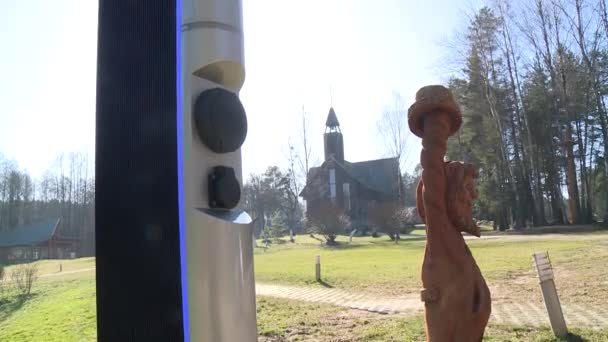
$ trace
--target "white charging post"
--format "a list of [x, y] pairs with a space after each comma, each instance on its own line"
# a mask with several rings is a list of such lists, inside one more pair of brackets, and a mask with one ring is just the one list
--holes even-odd
[[185, 249], [185, 296], [187, 307], [184, 317], [190, 342], [257, 341], [252, 230], [251, 219], [240, 207], [240, 192], [242, 188], [241, 147], [247, 133], [247, 122], [245, 112], [237, 96], [245, 80], [241, 0], [182, 0], [181, 19], [181, 66], [182, 108], [181, 125], [182, 134], [181, 153], [183, 189], [182, 194]]
[[321, 279], [321, 270], [320, 257], [318, 254], [315, 258], [315, 278], [318, 283]]
[[553, 332], [556, 337], [565, 337], [568, 333], [568, 332], [558, 295], [554, 281], [554, 275], [548, 253], [549, 252], [533, 253], [534, 263], [537, 273], [547, 311], [548, 311], [549, 317]]

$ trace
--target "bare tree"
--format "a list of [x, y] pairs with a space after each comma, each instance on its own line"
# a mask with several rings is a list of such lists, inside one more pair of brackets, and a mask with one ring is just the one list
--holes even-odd
[[23, 224], [27, 224], [31, 223], [35, 216], [33, 205], [32, 205], [34, 193], [34, 186], [31, 178], [29, 174], [25, 171], [22, 175], [22, 201], [20, 209], [20, 222]]
[[8, 175], [8, 196], [6, 205], [7, 205], [8, 210], [7, 214], [8, 218], [8, 225], [9, 229], [17, 226], [20, 222], [20, 209], [19, 207], [21, 202], [22, 192], [22, 177], [15, 163], [14, 166], [10, 166], [10, 168], [7, 173]]
[[309, 170], [311, 157], [312, 153], [311, 147], [309, 142], [308, 131], [308, 126], [309, 124], [306, 111], [302, 105], [301, 119], [300, 136], [302, 151], [298, 156], [298, 160], [300, 168], [302, 173], [305, 177], [305, 181], [307, 179]]
[[294, 242], [294, 234], [297, 224], [301, 217], [302, 212], [299, 197], [302, 187], [301, 177], [299, 177], [295, 168], [296, 160], [299, 159], [296, 150], [290, 140], [288, 143], [288, 153], [287, 157], [288, 165], [288, 170], [281, 181], [281, 185], [283, 189], [283, 199], [281, 202], [280, 208], [286, 221], [285, 223], [288, 227], [291, 241]]
[[[549, 84], [548, 93], [551, 98], [551, 111], [561, 114], [566, 112], [565, 103], [566, 105], [564, 87], [560, 87], [559, 80], [565, 81], [556, 69], [554, 51], [559, 50], [559, 45], [556, 41], [559, 29], [555, 24], [560, 22], [553, 11], [553, 21], [551, 17], [552, 9], [545, 0], [535, 0], [524, 4], [521, 10], [521, 17], [517, 25], [529, 44], [534, 48], [534, 54], [539, 61], [549, 74]], [[549, 193], [553, 223], [559, 224], [564, 222], [563, 205], [560, 186], [559, 161], [556, 155], [550, 155], [546, 162], [546, 175], [545, 184]], [[548, 129], [553, 135], [557, 135], [562, 118], [558, 117], [550, 122]], [[550, 150], [556, 151], [557, 147], [552, 138], [547, 141]]]
[[399, 168], [399, 173], [398, 177], [399, 183], [399, 196], [403, 205], [405, 199], [405, 190], [402, 178], [409, 162], [409, 153], [411, 149], [408, 148], [409, 141], [412, 135], [408, 127], [406, 106], [405, 102], [399, 93], [393, 92], [393, 102], [384, 108], [381, 118], [377, 122], [377, 132], [381, 137], [387, 151], [390, 155], [398, 160]]
[[393, 95], [393, 102], [384, 109], [381, 117], [377, 124], [377, 130], [383, 141], [386, 149], [391, 156], [398, 159], [400, 167], [401, 174], [409, 161], [409, 156], [408, 141], [412, 135], [408, 128], [407, 121], [407, 111], [405, 102], [399, 93], [394, 92]]
[[263, 197], [262, 175], [251, 174], [243, 187], [244, 208], [252, 215], [254, 231], [254, 236], [260, 236], [266, 227], [266, 212], [267, 212]]
[[4, 231], [7, 227], [6, 218], [6, 207], [5, 202], [6, 204], [7, 190], [8, 185], [5, 169], [6, 171], [6, 164], [7, 162], [2, 154], [0, 154], [0, 231]]
[[[597, 113], [599, 114], [600, 124], [604, 146], [608, 146], [608, 130], [605, 105], [603, 102], [604, 91], [601, 82], [599, 68], [600, 63], [599, 58], [602, 54], [600, 43], [603, 31], [607, 34], [605, 1], [599, 1], [599, 8], [595, 9], [589, 13], [588, 17], [585, 16], [585, 8], [588, 4], [583, 0], [573, 0], [567, 1], [553, 0], [554, 6], [559, 9], [561, 13], [566, 19], [569, 25], [569, 31], [579, 49], [584, 64], [591, 80], [591, 87], [593, 91]], [[608, 150], [604, 148], [604, 172], [608, 178]], [[585, 148], [580, 134], [577, 138], [577, 144], [580, 144], [579, 151], [583, 152]], [[582, 177], [586, 176], [586, 165], [582, 163]], [[575, 169], [573, 158], [569, 162], [569, 169]], [[584, 192], [586, 189], [586, 179], [583, 179], [582, 186]], [[579, 157], [582, 162], [586, 161], [582, 152]], [[608, 217], [608, 208], [605, 212], [604, 222]], [[599, 18], [592, 18], [591, 14], [599, 14]], [[608, 188], [605, 188], [606, 195], [608, 199]], [[572, 127], [567, 127], [567, 131], [572, 131]], [[576, 203], [579, 207], [580, 212], [580, 204]], [[577, 119], [577, 124], [581, 121]], [[576, 127], [580, 127], [579, 123]], [[574, 194], [578, 197], [578, 193]]]
[[[519, 143], [522, 156], [519, 166], [518, 173], [522, 179], [522, 186], [525, 190], [524, 199], [522, 202], [533, 206], [533, 220], [535, 225], [542, 225], [546, 223], [544, 212], [544, 205], [540, 177], [538, 151], [537, 147], [532, 143], [532, 135], [524, 102], [522, 99], [522, 88], [519, 75], [520, 75], [518, 59], [514, 47], [515, 38], [511, 26], [513, 21], [510, 2], [507, 0], [493, 0], [494, 6], [497, 10], [500, 18], [499, 24], [502, 35], [501, 49], [505, 58], [508, 75], [508, 87], [514, 102], [513, 106], [515, 117], [513, 123], [517, 124], [520, 139]], [[515, 152], [516, 160], [519, 161], [517, 147]], [[514, 136], [513, 140], [515, 144], [517, 140]], [[533, 195], [533, 185], [536, 185]], [[515, 128], [512, 133], [515, 134]]]

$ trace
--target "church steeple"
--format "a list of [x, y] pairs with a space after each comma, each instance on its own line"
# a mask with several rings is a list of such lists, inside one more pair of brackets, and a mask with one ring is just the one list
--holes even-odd
[[333, 107], [331, 107], [328, 114], [326, 122], [326, 127], [324, 135], [324, 143], [325, 161], [329, 160], [332, 156], [336, 159], [340, 161], [344, 161], [344, 154], [343, 137], [340, 129], [340, 125], [334, 110]]
[[328, 128], [331, 129], [336, 129], [336, 127], [339, 131], [339, 125], [340, 125], [334, 110], [332, 106], [329, 111], [328, 116], [326, 122], [326, 132]]

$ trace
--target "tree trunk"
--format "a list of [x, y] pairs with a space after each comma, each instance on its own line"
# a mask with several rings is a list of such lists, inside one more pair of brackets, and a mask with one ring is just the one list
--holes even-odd
[[572, 133], [570, 125], [567, 125], [564, 134], [563, 148], [564, 148], [566, 163], [566, 179], [569, 199], [568, 200], [568, 205], [570, 216], [570, 223], [575, 224], [580, 223], [580, 205], [578, 187], [578, 183], [576, 173], [576, 168], [574, 160], [573, 149]]
[[547, 184], [547, 188], [550, 198], [553, 220], [552, 224], [564, 224], [564, 218], [562, 209], [561, 196], [560, 197], [561, 192], [558, 172], [554, 154], [555, 149], [553, 143], [551, 143], [551, 146], [547, 160], [547, 178], [546, 180]]
[[509, 116], [509, 122], [511, 126], [511, 139], [513, 143], [513, 152], [516, 170], [516, 173], [514, 179], [516, 183], [516, 191], [518, 195], [518, 199], [515, 203], [519, 206], [517, 208], [518, 212], [516, 217], [519, 217], [520, 225], [516, 224], [515, 228], [519, 229], [524, 227], [529, 217], [528, 207], [534, 203], [527, 203], [528, 197], [525, 188], [529, 186], [526, 182], [525, 174], [520, 156], [520, 150], [518, 145], [516, 132], [517, 130], [513, 116]]
[[[575, 37], [584, 62], [593, 81], [593, 88], [596, 101], [596, 105], [600, 119], [604, 150], [604, 176], [608, 179], [608, 129], [605, 106], [603, 102], [603, 95], [601, 89], [598, 72], [595, 65], [590, 58], [586, 46], [584, 37], [582, 13], [582, 0], [575, 0], [576, 16], [576, 35]], [[600, 0], [600, 16], [606, 34], [608, 34], [608, 21], [606, 13], [606, 4], [604, 0]], [[608, 181], [605, 184], [605, 202], [606, 208], [604, 218], [604, 222], [608, 221]]]
[[[528, 204], [532, 206], [532, 217], [534, 225], [544, 224], [544, 209], [542, 205], [542, 195], [538, 195], [538, 199], [535, 202], [531, 184], [530, 165], [533, 173], [537, 168], [533, 157], [534, 153], [534, 147], [524, 104], [521, 100], [521, 86], [519, 81], [517, 60], [514, 56], [513, 44], [509, 27], [507, 20], [508, 15], [506, 15], [503, 2], [499, 2], [498, 5], [502, 22], [502, 30], [509, 80], [510, 89], [514, 100], [515, 114], [520, 133], [520, 137], [526, 136], [526, 140], [520, 138], [522, 157], [522, 161], [519, 172], [523, 175], [523, 196]], [[536, 194], [541, 194], [540, 182], [536, 182]], [[514, 142], [518, 139], [514, 136]]]
[[607, 122], [605, 108], [603, 105], [603, 101], [600, 100], [602, 109], [600, 111], [600, 115], [602, 130], [601, 128], [603, 141], [604, 159], [603, 158], [604, 166], [604, 176], [606, 180], [604, 183], [605, 187], [604, 191], [605, 199], [605, 210], [603, 220], [604, 223], [608, 222], [608, 134], [606, 122]]
[[[590, 139], [588, 137], [589, 134], [587, 121], [583, 117], [584, 127], [581, 127], [581, 115], [578, 115], [576, 122], [576, 133], [578, 149], [578, 157], [580, 161], [580, 165], [581, 169], [580, 173], [581, 185], [581, 222], [586, 223], [593, 223], [592, 208], [593, 207], [590, 193], [589, 182], [589, 177], [587, 167], [587, 159], [586, 155], [587, 149], [587, 144]], [[587, 104], [588, 100], [589, 96], [587, 96]]]
[[[574, 158], [572, 150], [572, 136], [570, 102], [567, 89], [568, 87], [565, 65], [567, 59], [564, 54], [564, 50], [559, 33], [557, 9], [554, 6], [554, 12], [553, 14], [558, 57], [560, 61], [559, 68], [561, 87], [561, 96], [562, 100], [559, 110], [566, 115], [565, 124], [566, 129], [563, 143], [566, 144], [566, 150], [564, 155], [565, 159], [566, 173], [566, 180], [569, 196], [569, 207], [571, 223], [579, 223], [580, 211], [580, 204], [577, 177], [576, 176], [576, 167], [574, 162]], [[561, 199], [561, 189], [558, 182], [558, 191], [557, 196]]]

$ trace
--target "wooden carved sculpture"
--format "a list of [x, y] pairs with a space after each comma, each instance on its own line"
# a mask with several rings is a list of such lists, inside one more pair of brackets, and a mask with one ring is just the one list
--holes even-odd
[[448, 137], [457, 132], [462, 123], [462, 115], [449, 90], [442, 86], [428, 86], [420, 89], [416, 95], [416, 102], [409, 108], [408, 123], [411, 131], [423, 140], [421, 156], [422, 176], [417, 189], [417, 208], [426, 228], [427, 239], [422, 270], [422, 283], [424, 288], [421, 293], [421, 299], [425, 304], [425, 314], [427, 341], [435, 342], [439, 341], [474, 342], [481, 341], [491, 312], [491, 299], [488, 287], [461, 233], [466, 232], [479, 237], [481, 232], [472, 217], [472, 204], [477, 196], [474, 181], [477, 175], [474, 166], [461, 162], [445, 162], [444, 158], [447, 148]]

